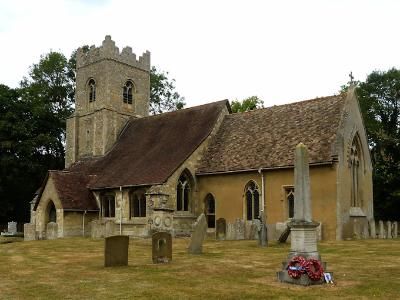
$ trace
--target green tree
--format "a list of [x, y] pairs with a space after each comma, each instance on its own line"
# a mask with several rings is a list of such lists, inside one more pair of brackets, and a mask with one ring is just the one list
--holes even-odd
[[153, 66], [150, 73], [150, 113], [154, 115], [169, 111], [181, 109], [185, 106], [185, 99], [179, 95], [179, 93], [175, 91], [175, 81], [173, 78], [172, 80], [168, 79], [168, 72], [159, 71]]
[[232, 101], [231, 106], [232, 112], [236, 113], [237, 112], [243, 112], [260, 108], [264, 108], [264, 102], [257, 96], [253, 96], [246, 98], [241, 101], [236, 100]]
[[[368, 75], [365, 82], [355, 82], [357, 94], [366, 130], [373, 163], [374, 203], [375, 218], [380, 219], [386, 219], [390, 220], [398, 219], [400, 208], [400, 71], [394, 68], [387, 71], [375, 71]], [[342, 87], [342, 91], [346, 90], [348, 85]]]

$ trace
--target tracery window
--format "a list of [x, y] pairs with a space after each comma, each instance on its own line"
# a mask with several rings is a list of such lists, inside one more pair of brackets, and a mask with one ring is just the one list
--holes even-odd
[[246, 186], [245, 188], [246, 206], [246, 210], [247, 220], [252, 220], [258, 218], [259, 218], [259, 208], [260, 210], [259, 203], [259, 196], [260, 194], [259, 189], [257, 185], [254, 181], [250, 181]]
[[104, 218], [111, 218], [115, 217], [115, 195], [113, 194], [105, 194], [101, 196], [101, 216]]
[[89, 102], [92, 102], [96, 100], [96, 84], [94, 79], [90, 79], [88, 83], [89, 93]]
[[353, 141], [350, 149], [349, 164], [350, 168], [351, 184], [351, 206], [354, 207], [360, 207], [361, 205], [359, 197], [359, 182], [361, 166], [360, 161], [361, 163], [361, 154], [359, 144], [357, 140], [357, 136], [356, 136]]
[[145, 217], [146, 215], [146, 197], [144, 192], [140, 190], [140, 192], [131, 193], [130, 196], [130, 218], [137, 217]]
[[177, 195], [176, 199], [177, 203], [177, 211], [189, 211], [190, 195], [191, 188], [190, 183], [189, 177], [186, 173], [182, 173], [178, 181], [177, 188]]
[[125, 103], [132, 104], [132, 100], [133, 98], [132, 94], [133, 90], [133, 83], [131, 81], [127, 81], [124, 86], [123, 89], [123, 102]]

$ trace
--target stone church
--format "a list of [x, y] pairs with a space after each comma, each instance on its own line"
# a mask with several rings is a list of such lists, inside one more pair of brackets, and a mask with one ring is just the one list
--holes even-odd
[[[217, 219], [224, 218], [227, 225], [226, 239], [252, 238], [250, 231], [254, 220], [265, 213], [269, 239], [275, 239], [279, 236], [282, 225], [294, 215], [295, 192], [293, 186], [294, 148], [301, 141], [308, 147], [310, 167], [312, 210], [315, 221], [320, 222], [320, 236], [326, 240], [338, 240], [360, 236], [373, 217], [372, 165], [364, 126], [356, 96], [352, 89], [346, 94], [319, 98], [240, 113], [231, 113], [229, 102], [224, 100], [149, 117], [150, 78], [150, 53], [146, 52], [137, 58], [129, 46], [119, 51], [108, 35], [100, 47], [92, 46], [86, 54], [80, 49], [77, 54], [76, 99], [75, 112], [67, 121], [65, 170], [50, 170], [32, 204], [31, 221], [25, 225], [26, 239], [41, 239], [84, 235], [96, 237], [120, 234], [147, 238], [155, 230], [168, 230], [175, 236], [190, 235], [194, 221], [203, 211], [207, 217], [210, 236], [215, 230]], [[240, 233], [232, 230], [238, 222], [244, 225]]]

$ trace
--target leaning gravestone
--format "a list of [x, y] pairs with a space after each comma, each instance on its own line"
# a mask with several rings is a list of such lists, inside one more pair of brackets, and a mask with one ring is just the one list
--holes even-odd
[[104, 260], [104, 267], [123, 266], [128, 266], [128, 259], [129, 237], [127, 236], [118, 235], [116, 236], [105, 237]]
[[216, 222], [216, 239], [219, 240], [225, 240], [226, 238], [226, 220], [223, 218], [218, 218]]
[[208, 227], [205, 215], [202, 213], [197, 219], [197, 220], [194, 225], [194, 230], [191, 237], [190, 243], [188, 249], [188, 253], [193, 254], [201, 254], [202, 252], [202, 248], [203, 242], [206, 236]]
[[317, 228], [319, 223], [313, 221], [311, 207], [310, 182], [308, 156], [308, 151], [305, 145], [301, 143], [296, 147], [295, 154], [295, 167], [294, 171], [295, 193], [295, 199], [294, 203], [295, 207], [293, 220], [289, 224], [291, 232], [291, 250], [288, 256], [288, 260], [283, 263], [283, 270], [277, 273], [278, 281], [301, 285], [309, 285], [322, 284], [324, 281], [324, 267], [326, 264], [322, 262], [317, 248]]
[[155, 232], [152, 236], [152, 257], [153, 263], [167, 263], [171, 261], [172, 261], [172, 238], [170, 233], [166, 232]]
[[58, 224], [55, 222], [49, 222], [46, 226], [46, 239], [50, 240], [57, 239], [58, 237]]

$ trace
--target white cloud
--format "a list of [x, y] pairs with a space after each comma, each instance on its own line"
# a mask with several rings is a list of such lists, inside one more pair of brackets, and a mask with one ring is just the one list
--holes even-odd
[[399, 67], [399, 50], [397, 15], [400, 10], [400, 1], [330, 1], [326, 0], [282, 1], [213, 1], [209, 0], [197, 1], [79, 1], [0, 1], [0, 82], [15, 87], [30, 65], [51, 49], [61, 51], [68, 57], [72, 50], [84, 44], [100, 45], [105, 35], [110, 34], [120, 49], [129, 44], [138, 55], [147, 50], [151, 51], [153, 64], [159, 68], [170, 72], [170, 76], [175, 78], [178, 91], [185, 96], [189, 106], [226, 98], [239, 99], [252, 95], [257, 95], [264, 99], [267, 105], [333, 94], [346, 82], [350, 71], [359, 79], [363, 80], [372, 70]]

